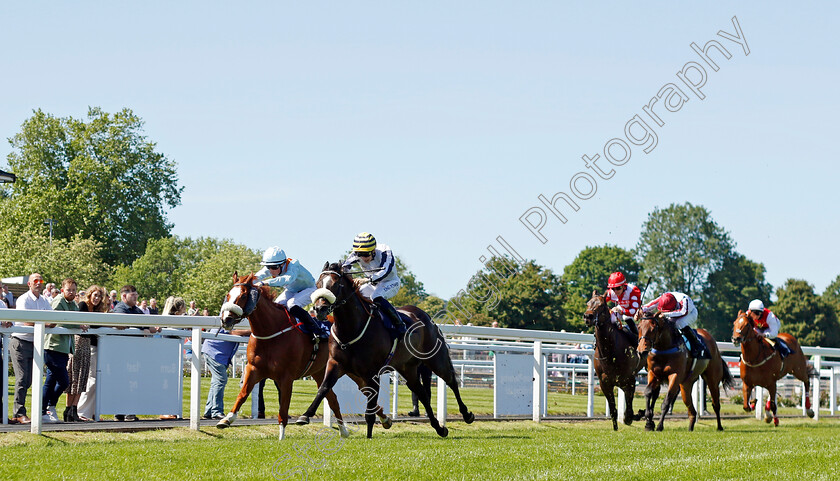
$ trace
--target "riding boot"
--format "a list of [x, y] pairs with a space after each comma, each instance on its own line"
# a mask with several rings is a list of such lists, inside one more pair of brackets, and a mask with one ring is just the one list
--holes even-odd
[[686, 326], [679, 331], [687, 338], [689, 343], [691, 356], [695, 358], [699, 358], [703, 350], [703, 346], [701, 342], [697, 337], [695, 332], [690, 326]]
[[626, 316], [625, 318], [624, 316], [624, 321], [628, 328], [631, 333], [637, 338], [638, 338], [638, 331], [635, 323], [632, 317], [630, 316]]
[[329, 336], [303, 308], [299, 306], [294, 306], [289, 309], [289, 311], [292, 315], [310, 328], [314, 336], [318, 337], [322, 339], [327, 339]]
[[395, 308], [391, 305], [389, 301], [383, 297], [378, 297], [372, 300], [391, 320], [394, 326], [400, 334], [404, 333], [406, 330], [405, 324]]
[[785, 343], [781, 342], [777, 339], [775, 339], [775, 346], [776, 348], [779, 352], [781, 358], [783, 359], [785, 358], [792, 353], [792, 352]]

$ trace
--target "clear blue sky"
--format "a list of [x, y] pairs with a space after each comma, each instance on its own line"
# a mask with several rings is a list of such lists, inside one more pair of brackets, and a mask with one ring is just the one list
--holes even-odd
[[[478, 259], [500, 234], [522, 255], [559, 272], [586, 246], [608, 243], [632, 249], [650, 210], [687, 201], [707, 207], [748, 258], [765, 263], [768, 280], [777, 287], [790, 277], [805, 278], [821, 292], [840, 272], [834, 253], [840, 232], [837, 210], [838, 158], [838, 6], [748, 2], [734, 6], [662, 3], [475, 2], [332, 2], [144, 2], [133, 5], [110, 2], [26, 2], [0, 8], [2, 58], [0, 136], [8, 139], [37, 107], [58, 116], [84, 117], [89, 105], [115, 111], [127, 106], [146, 121], [146, 133], [179, 167], [184, 203], [169, 213], [177, 235], [226, 237], [260, 250], [276, 243], [313, 270], [347, 250], [358, 231], [370, 231], [402, 257], [431, 293], [451, 297], [482, 266]], [[599, 154], [602, 169], [605, 142], [624, 137], [624, 125], [637, 113], [653, 125], [641, 108], [668, 82], [678, 83], [690, 98], [677, 113], [663, 112], [657, 146], [649, 154], [632, 145], [631, 159], [608, 180], [597, 178], [598, 191], [562, 224], [551, 216], [542, 230], [548, 242], [541, 244], [518, 219], [539, 200], [569, 189], [571, 176], [586, 169], [581, 156]], [[728, 61], [712, 52], [721, 69], [708, 71], [701, 101], [675, 75], [688, 61], [702, 62], [689, 46], [716, 39], [733, 55]], [[731, 17], [737, 16], [751, 53], [716, 33], [735, 33]]]

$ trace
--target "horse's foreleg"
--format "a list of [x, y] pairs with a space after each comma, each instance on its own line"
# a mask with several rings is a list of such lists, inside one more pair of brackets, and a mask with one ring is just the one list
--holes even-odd
[[694, 382], [688, 382], [680, 385], [680, 391], [683, 401], [686, 406], [688, 412], [689, 422], [689, 431], [693, 431], [696, 421], [697, 412], [694, 406], [692, 397], [691, 393]]
[[617, 410], [614, 391], [614, 385], [605, 376], [600, 379], [601, 388], [608, 404], [608, 414], [612, 422], [613, 429], [617, 431], [618, 430], [617, 421]]
[[635, 392], [635, 377], [631, 379], [621, 387], [625, 395], [625, 407], [624, 422], [627, 426], [631, 425], [634, 419], [633, 404], [633, 399]]
[[646, 422], [645, 427], [645, 431], [651, 431], [655, 428], [653, 417], [655, 403], [658, 398], [660, 391], [660, 382], [651, 374], [648, 375], [648, 383], [645, 390], [645, 413], [644, 417]]
[[233, 406], [228, 414], [216, 424], [216, 427], [221, 429], [229, 427], [235, 420], [242, 405], [248, 397], [255, 385], [265, 378], [259, 375], [255, 367], [251, 364], [247, 364], [244, 371], [243, 376], [242, 387]]
[[669, 383], [668, 386], [668, 390], [661, 406], [661, 413], [659, 422], [656, 428], [657, 431], [662, 431], [664, 428], [664, 421], [665, 417], [673, 405], [679, 392], [679, 385], [677, 382], [677, 374], [671, 374], [668, 378]]
[[754, 409], [754, 405], [750, 403], [750, 397], [754, 386], [743, 379], [742, 386], [743, 406], [743, 410], [750, 413]]
[[309, 424], [309, 418], [314, 416], [323, 399], [339, 379], [344, 373], [340, 366], [333, 360], [329, 360], [327, 365], [323, 380], [314, 399], [304, 414], [297, 419], [296, 424], [301, 425]]
[[777, 415], [777, 406], [776, 399], [777, 387], [774, 381], [768, 388], [768, 399], [765, 408], [765, 423], [770, 423], [772, 419], [774, 426], [778, 426], [779, 421]]
[[293, 379], [287, 379], [286, 378], [279, 380], [274, 380], [279, 390], [279, 410], [278, 414], [279, 432], [279, 440], [283, 440], [285, 436], [285, 429], [288, 423], [289, 417], [288, 412], [292, 395], [292, 389]]

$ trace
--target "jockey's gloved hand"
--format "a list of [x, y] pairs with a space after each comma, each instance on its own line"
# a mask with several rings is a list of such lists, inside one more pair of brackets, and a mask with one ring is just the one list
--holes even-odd
[[611, 312], [619, 316], [623, 314], [623, 308], [620, 306], [616, 306], [611, 309]]
[[363, 285], [369, 283], [370, 279], [366, 277], [363, 277], [359, 278], [354, 278], [353, 280], [354, 286], [358, 288], [359, 287]]
[[765, 338], [770, 339], [772, 337], [770, 333], [769, 332], [765, 332], [764, 335]]

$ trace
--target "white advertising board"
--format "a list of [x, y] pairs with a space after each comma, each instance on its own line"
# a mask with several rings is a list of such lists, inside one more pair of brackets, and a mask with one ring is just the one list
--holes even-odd
[[181, 343], [179, 339], [120, 336], [101, 336], [98, 341], [97, 413], [102, 414], [182, 414], [182, 366]]
[[534, 355], [496, 353], [494, 357], [494, 417], [509, 415], [532, 415]]

